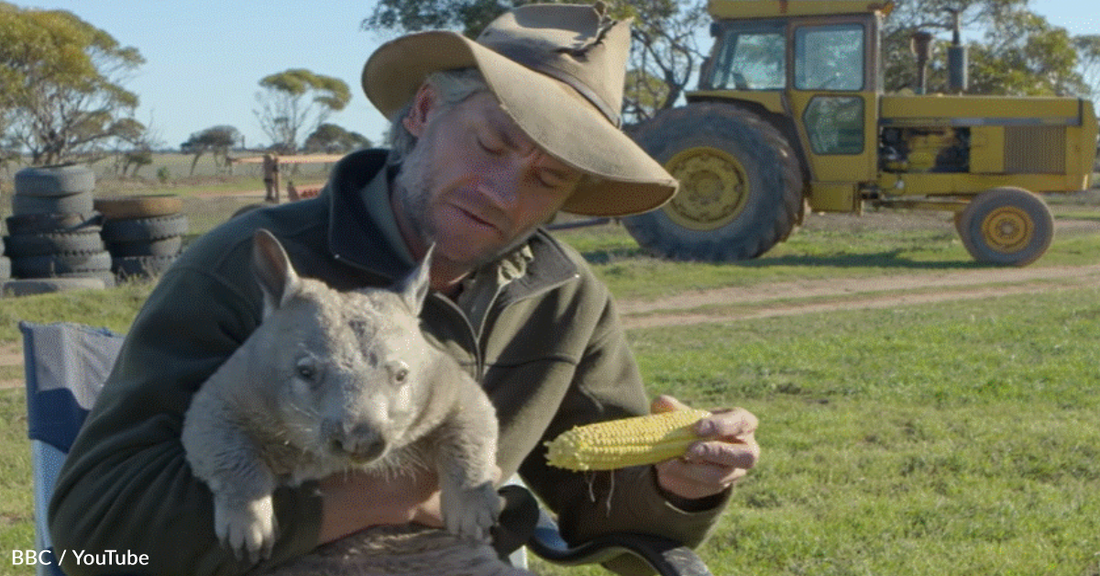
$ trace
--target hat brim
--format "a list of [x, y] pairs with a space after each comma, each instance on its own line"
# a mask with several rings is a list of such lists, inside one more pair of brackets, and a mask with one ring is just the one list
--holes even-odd
[[560, 81], [526, 67], [457, 33], [442, 31], [428, 31], [405, 36], [386, 43], [374, 52], [363, 67], [362, 84], [368, 98], [390, 121], [409, 102], [429, 74], [438, 71], [471, 67], [478, 68], [504, 110], [527, 136], [551, 156], [589, 176], [570, 196], [562, 209], [575, 214], [602, 216], [622, 216], [644, 212], [661, 206], [673, 196], [678, 183], [667, 171], [572, 88]]

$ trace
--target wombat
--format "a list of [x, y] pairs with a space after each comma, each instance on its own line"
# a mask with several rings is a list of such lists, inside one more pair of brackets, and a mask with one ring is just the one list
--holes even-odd
[[494, 409], [482, 389], [450, 356], [426, 342], [417, 318], [428, 291], [430, 253], [407, 278], [390, 289], [367, 289], [339, 292], [318, 281], [297, 276], [281, 243], [269, 232], [261, 229], [254, 235], [252, 267], [265, 297], [262, 323], [200, 388], [185, 415], [181, 439], [194, 474], [208, 485], [214, 497], [215, 534], [240, 557], [246, 552], [253, 563], [270, 556], [277, 532], [271, 495], [278, 484], [294, 485], [354, 468], [382, 474], [434, 466], [440, 481], [442, 513], [448, 533], [484, 542], [501, 506], [493, 484], [498, 427]]

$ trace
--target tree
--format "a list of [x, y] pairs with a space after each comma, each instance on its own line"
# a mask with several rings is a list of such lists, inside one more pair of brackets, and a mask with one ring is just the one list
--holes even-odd
[[88, 159], [103, 154], [102, 145], [113, 139], [133, 139], [139, 137], [145, 128], [132, 116], [138, 104], [138, 96], [122, 87], [128, 75], [145, 61], [136, 48], [121, 47], [111, 35], [85, 22], [70, 12], [58, 10], [23, 9], [0, 1], [0, 115], [7, 118], [7, 134], [16, 145], [28, 151], [34, 164], [53, 164], [81, 157]]
[[273, 148], [282, 153], [294, 153], [298, 148], [298, 134], [312, 132], [325, 121], [332, 112], [341, 110], [350, 102], [351, 92], [346, 83], [339, 79], [316, 74], [306, 69], [291, 69], [264, 77], [258, 83], [264, 90], [255, 95], [260, 108], [254, 111], [265, 134], [272, 139]]
[[[610, 16], [617, 18], [633, 17], [631, 54], [623, 107], [624, 122], [630, 123], [648, 118], [658, 110], [673, 106], [679, 99], [704, 56], [698, 45], [698, 32], [708, 26], [709, 18], [703, 0], [636, 0], [608, 2]], [[379, 0], [373, 13], [360, 24], [364, 30], [391, 30], [409, 32], [435, 28], [459, 29], [466, 37], [474, 38], [496, 17], [512, 8], [532, 2], [517, 0]]]
[[474, 38], [494, 19], [501, 14], [514, 8], [531, 2], [518, 0], [379, 0], [375, 6], [374, 12], [360, 24], [363, 30], [390, 30], [411, 32], [429, 29], [459, 29], [467, 37]]
[[[243, 137], [235, 127], [226, 125], [217, 125], [191, 134], [188, 140], [182, 143], [180, 147], [182, 152], [194, 155], [189, 174], [193, 175], [195, 168], [200, 157], [205, 153], [210, 152], [214, 161], [215, 167], [221, 166], [228, 167], [230, 162], [228, 156], [229, 150], [241, 142]], [[219, 156], [222, 160], [219, 165]]]
[[908, 45], [912, 34], [920, 29], [939, 34], [936, 48], [940, 57], [936, 58], [929, 70], [929, 91], [947, 91], [947, 74], [944, 55], [948, 41], [947, 32], [953, 28], [952, 10], [958, 11], [962, 28], [970, 29], [979, 28], [985, 31], [982, 40], [969, 42], [969, 93], [1005, 95], [1085, 95], [1088, 91], [1080, 74], [1076, 71], [1077, 57], [1071, 39], [1064, 29], [1053, 27], [1042, 17], [1027, 10], [1028, 0], [899, 0], [895, 11], [886, 21], [883, 53], [886, 63], [886, 90], [891, 91], [914, 86], [916, 66]]
[[356, 149], [367, 148], [372, 145], [369, 139], [356, 132], [350, 132], [339, 126], [329, 123], [320, 125], [305, 141], [304, 147], [307, 152], [320, 152], [332, 154], [346, 153]]
[[1100, 35], [1087, 35], [1073, 38], [1074, 45], [1078, 52], [1080, 60], [1080, 67], [1084, 84], [1089, 87], [1093, 100], [1100, 100]]
[[683, 2], [679, 0], [638, 0], [624, 5], [618, 17], [633, 17], [631, 55], [624, 94], [623, 113], [625, 122], [636, 122], [649, 118], [657, 112], [677, 104], [705, 55], [698, 45], [699, 31], [705, 29], [710, 21], [705, 1]]

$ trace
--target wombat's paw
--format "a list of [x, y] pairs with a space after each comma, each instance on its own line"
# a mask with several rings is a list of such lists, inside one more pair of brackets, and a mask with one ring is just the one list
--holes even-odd
[[217, 537], [241, 560], [246, 553], [249, 560], [254, 563], [270, 557], [276, 536], [276, 525], [272, 497], [268, 495], [260, 498], [242, 503], [238, 502], [233, 504], [220, 499], [215, 501], [215, 526]]
[[501, 500], [492, 483], [487, 482], [476, 487], [451, 491], [445, 489], [441, 496], [441, 506], [445, 524], [448, 531], [462, 537], [485, 541], [490, 539], [489, 528], [495, 523], [501, 508]]

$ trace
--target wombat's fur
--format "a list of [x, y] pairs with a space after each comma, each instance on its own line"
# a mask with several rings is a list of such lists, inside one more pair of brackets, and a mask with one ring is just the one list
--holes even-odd
[[416, 320], [428, 290], [428, 258], [395, 290], [378, 289], [338, 292], [317, 281], [298, 277], [278, 240], [262, 229], [254, 237], [253, 267], [265, 297], [263, 321], [241, 347], [201, 386], [185, 416], [181, 439], [194, 474], [208, 484], [214, 496], [216, 534], [239, 555], [246, 551], [253, 561], [269, 556], [277, 533], [271, 496], [277, 484], [295, 484], [352, 468], [384, 473], [434, 465], [439, 478], [444, 519], [448, 532], [484, 543], [501, 505], [493, 485], [497, 432], [495, 411], [481, 388], [449, 356], [427, 343]]
[[442, 530], [406, 525], [402, 526], [380, 526], [364, 530], [319, 548], [312, 553], [283, 564], [254, 576], [537, 576], [532, 572], [511, 566], [498, 558], [494, 549], [487, 543], [461, 539]]

